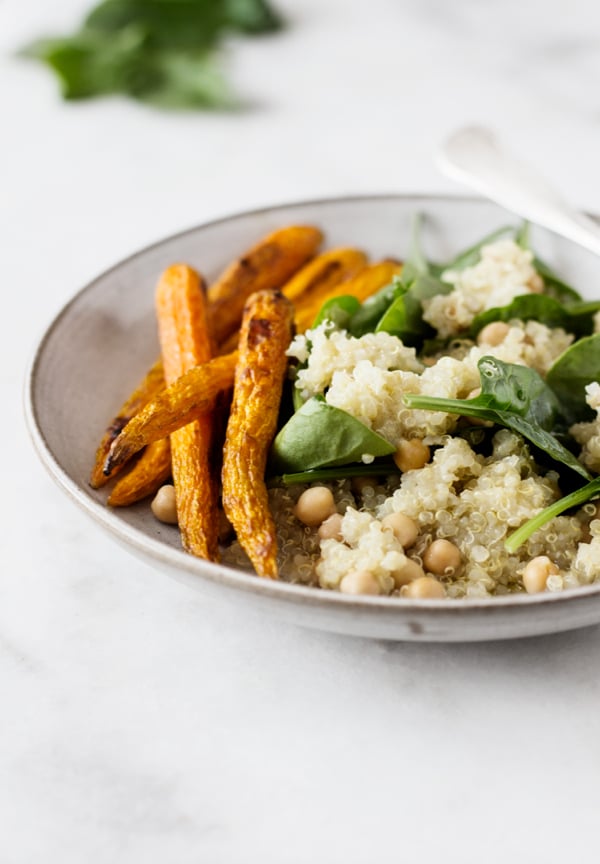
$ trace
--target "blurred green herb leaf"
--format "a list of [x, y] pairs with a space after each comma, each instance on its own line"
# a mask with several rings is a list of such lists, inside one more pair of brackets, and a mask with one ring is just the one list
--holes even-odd
[[90, 12], [78, 31], [68, 36], [40, 40], [26, 47], [22, 54], [46, 63], [58, 76], [65, 99], [81, 99], [118, 93], [169, 108], [232, 108], [236, 102], [221, 71], [218, 50], [225, 37], [231, 34], [253, 35], [273, 32], [281, 27], [281, 19], [265, 0], [105, 0]]

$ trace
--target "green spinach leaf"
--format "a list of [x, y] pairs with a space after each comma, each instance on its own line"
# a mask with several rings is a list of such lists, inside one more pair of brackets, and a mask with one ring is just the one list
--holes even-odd
[[600, 381], [600, 333], [578, 340], [559, 356], [549, 370], [546, 377], [546, 382], [552, 389], [560, 402], [562, 411], [569, 424], [590, 419], [595, 415], [585, 400], [585, 386], [594, 381]]
[[[562, 304], [567, 305], [576, 302], [580, 302], [582, 298], [576, 290], [566, 283], [544, 262], [539, 258], [534, 256], [532, 264], [538, 273], [542, 278], [544, 283], [544, 291], [545, 295], [553, 298]], [[530, 239], [530, 223], [526, 221], [517, 232], [514, 240], [524, 249], [533, 251]]]
[[337, 329], [344, 330], [348, 329], [353, 318], [361, 309], [361, 303], [354, 295], [343, 295], [329, 299], [324, 303], [319, 312], [312, 325], [313, 329], [325, 321], [330, 321]]
[[312, 469], [304, 472], [288, 473], [281, 475], [278, 479], [287, 486], [301, 483], [324, 482], [331, 482], [335, 480], [362, 476], [371, 477], [385, 477], [401, 473], [394, 462], [386, 461], [376, 461], [368, 465], [360, 464]]
[[550, 327], [556, 327], [561, 326], [567, 328], [566, 320], [567, 314], [563, 305], [556, 300], [543, 294], [524, 294], [518, 296], [508, 304], [502, 307], [495, 307], [482, 312], [474, 318], [468, 334], [474, 339], [487, 324], [496, 321], [508, 322], [516, 319], [524, 321], [536, 320]]
[[404, 284], [408, 285], [419, 276], [429, 275], [430, 271], [430, 264], [422, 249], [421, 236], [423, 220], [423, 214], [417, 213], [412, 217], [411, 225], [409, 247], [407, 256], [403, 264], [401, 277]]
[[513, 553], [537, 531], [555, 517], [572, 508], [580, 506], [600, 496], [600, 478], [596, 478], [586, 485], [553, 503], [525, 523], [521, 527], [511, 534], [505, 543], [505, 548], [509, 553]]
[[423, 319], [423, 301], [439, 294], [447, 294], [452, 290], [452, 286], [430, 275], [419, 275], [414, 280], [404, 291], [400, 292], [382, 316], [375, 328], [376, 332], [383, 331], [396, 335], [408, 346], [420, 346], [424, 339], [436, 333]]
[[581, 295], [571, 286], [565, 282], [545, 263], [541, 259], [534, 257], [533, 262], [533, 266], [541, 277], [544, 283], [544, 293], [551, 297], [566, 305], [583, 301]]
[[561, 419], [561, 407], [555, 394], [534, 369], [519, 365], [506, 363], [487, 355], [478, 362], [482, 394], [470, 400], [448, 399], [406, 393], [404, 400], [408, 407], [448, 412], [490, 421], [517, 432], [556, 461], [589, 479], [591, 475], [576, 458], [551, 432]]
[[594, 323], [594, 314], [600, 310], [600, 301], [588, 302], [575, 302], [565, 305], [554, 297], [544, 294], [525, 294], [518, 296], [506, 306], [493, 308], [485, 311], [476, 316], [471, 325], [469, 335], [474, 338], [489, 323], [496, 321], [508, 322], [516, 319], [524, 321], [536, 320], [550, 327], [561, 327], [568, 332], [579, 336], [588, 335], [593, 331]]
[[303, 404], [277, 434], [272, 446], [271, 463], [277, 473], [300, 472], [315, 468], [344, 465], [360, 461], [364, 453], [377, 457], [390, 455], [397, 449], [382, 437], [346, 412], [327, 403], [323, 397], [315, 396]]
[[478, 263], [481, 257], [481, 253], [484, 246], [491, 244], [503, 237], [511, 234], [514, 236], [515, 230], [513, 226], [503, 226], [490, 233], [473, 245], [458, 254], [449, 262], [443, 266], [442, 271], [461, 271]]
[[396, 298], [405, 292], [406, 288], [400, 277], [395, 277], [389, 285], [385, 286], [363, 302], [359, 310], [352, 316], [348, 327], [350, 334], [358, 338], [367, 333], [374, 332], [379, 321]]

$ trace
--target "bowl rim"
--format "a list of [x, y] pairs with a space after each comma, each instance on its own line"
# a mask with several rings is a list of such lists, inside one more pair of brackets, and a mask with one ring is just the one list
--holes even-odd
[[389, 596], [348, 595], [280, 580], [262, 579], [250, 571], [200, 559], [151, 537], [119, 518], [116, 511], [92, 498], [81, 485], [72, 479], [53, 454], [39, 419], [35, 396], [36, 379], [46, 346], [53, 332], [76, 304], [101, 281], [128, 263], [164, 245], [207, 228], [211, 228], [242, 218], [258, 216], [297, 207], [317, 207], [332, 204], [374, 201], [409, 200], [482, 203], [488, 200], [481, 196], [409, 192], [386, 192], [327, 196], [319, 198], [301, 199], [232, 212], [162, 237], [138, 249], [99, 273], [79, 289], [58, 309], [35, 344], [25, 371], [23, 394], [23, 406], [27, 429], [38, 457], [52, 478], [84, 512], [116, 539], [131, 547], [157, 564], [165, 565], [192, 579], [202, 578], [220, 586], [273, 599], [331, 610], [393, 613], [401, 617], [424, 610], [428, 616], [446, 616], [450, 610], [459, 616], [510, 608], [545, 607], [558, 603], [566, 605], [600, 593], [600, 583], [554, 592], [535, 594], [518, 593], [482, 598], [409, 599]]

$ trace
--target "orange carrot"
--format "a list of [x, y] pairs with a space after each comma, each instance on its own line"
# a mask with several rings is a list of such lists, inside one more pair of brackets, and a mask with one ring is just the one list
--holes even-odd
[[[212, 411], [208, 411], [197, 419], [171, 434], [171, 457], [179, 526], [184, 548], [196, 556], [211, 560], [218, 560], [218, 500], [217, 479], [211, 467], [213, 443], [213, 422]], [[198, 274], [187, 265], [172, 265], [163, 274], [156, 289], [156, 306], [165, 380], [169, 385], [191, 368], [208, 361], [212, 355], [211, 339], [208, 325], [204, 286]]]

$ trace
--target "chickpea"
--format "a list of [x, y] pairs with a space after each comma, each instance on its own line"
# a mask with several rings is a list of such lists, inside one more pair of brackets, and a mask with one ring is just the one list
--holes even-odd
[[298, 500], [294, 511], [297, 518], [306, 525], [312, 527], [320, 525], [323, 521], [336, 512], [336, 507], [333, 495], [330, 489], [324, 486], [315, 486], [304, 491], [300, 496]]
[[320, 539], [334, 539], [340, 541], [343, 539], [341, 528], [342, 526], [342, 516], [338, 513], [334, 513], [323, 521], [317, 532]]
[[151, 509], [155, 517], [162, 522], [172, 524], [178, 524], [176, 507], [175, 490], [173, 485], [166, 484], [160, 487], [151, 503]]
[[426, 550], [423, 556], [423, 565], [426, 570], [436, 575], [443, 575], [448, 569], [457, 570], [461, 563], [461, 553], [457, 546], [451, 542], [445, 539], [437, 539], [432, 542]]
[[430, 448], [420, 439], [415, 438], [411, 439], [406, 439], [400, 442], [396, 451], [393, 457], [395, 463], [402, 472], [419, 469], [429, 462], [431, 455]]
[[425, 577], [425, 572], [421, 566], [411, 559], [408, 559], [401, 569], [393, 573], [396, 588], [400, 588], [414, 581]]
[[382, 528], [391, 529], [394, 535], [404, 549], [410, 548], [416, 541], [418, 534], [418, 529], [414, 520], [402, 513], [390, 513], [382, 519]]
[[507, 323], [499, 321], [494, 321], [482, 328], [477, 337], [477, 342], [479, 345], [484, 344], [492, 346], [497, 346], [503, 342], [507, 335], [510, 329], [509, 325]]
[[445, 597], [445, 590], [442, 584], [437, 580], [430, 576], [423, 576], [412, 581], [404, 587], [402, 592], [403, 596], [413, 599], [441, 599]]
[[546, 556], [537, 556], [528, 562], [522, 574], [523, 583], [527, 594], [539, 593], [545, 590], [548, 577], [559, 573], [559, 568]]
[[358, 595], [362, 594], [377, 595], [381, 593], [379, 583], [375, 576], [369, 571], [365, 570], [349, 571], [342, 579], [340, 585], [340, 592], [347, 594]]

